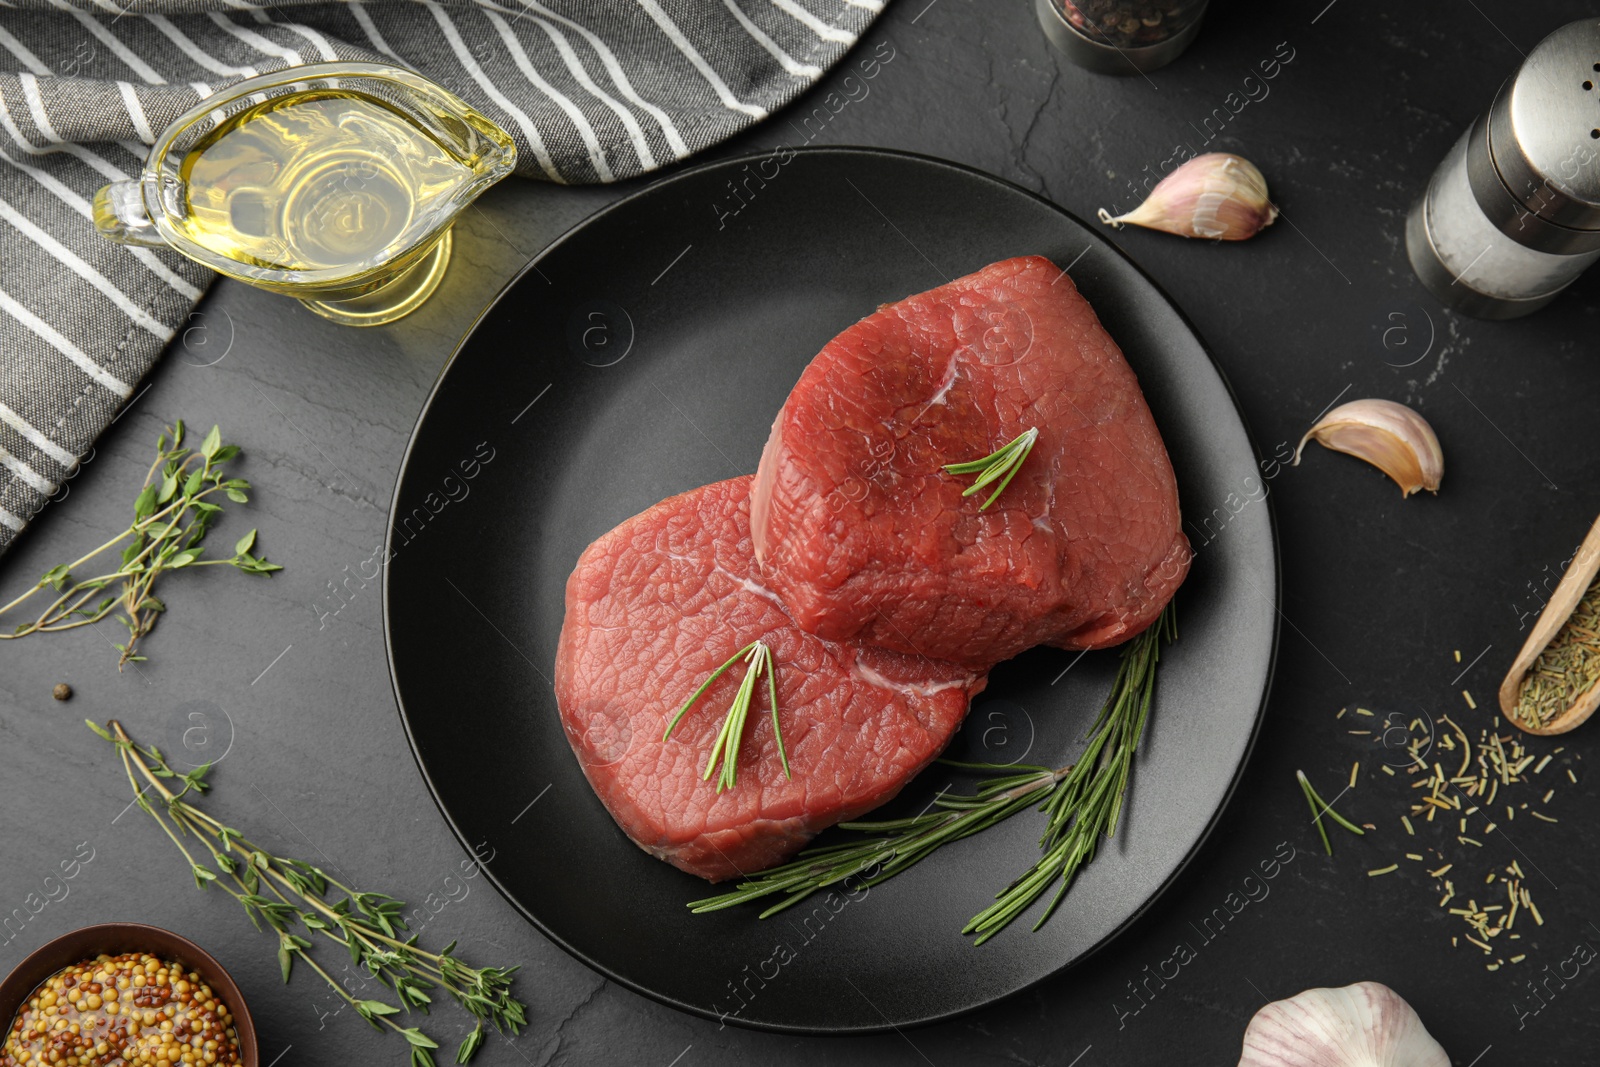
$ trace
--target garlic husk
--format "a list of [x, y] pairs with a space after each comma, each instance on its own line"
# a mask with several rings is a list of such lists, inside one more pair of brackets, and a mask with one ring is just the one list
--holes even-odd
[[1376, 982], [1362, 982], [1341, 988], [1313, 988], [1288, 999], [1267, 1004], [1251, 1019], [1244, 1036], [1243, 1051], [1237, 1067], [1451, 1067], [1447, 1053], [1428, 1033], [1414, 1010], [1396, 992]]
[[1259, 169], [1243, 158], [1225, 153], [1208, 153], [1187, 161], [1156, 185], [1146, 200], [1131, 212], [1113, 218], [1104, 208], [1097, 213], [1100, 221], [1118, 228], [1129, 223], [1188, 237], [1228, 240], [1246, 240], [1274, 221], [1279, 212], [1269, 199], [1266, 181]]
[[1413, 410], [1395, 402], [1378, 399], [1363, 399], [1344, 404], [1328, 412], [1304, 436], [1296, 449], [1294, 465], [1298, 465], [1306, 443], [1314, 439], [1327, 448], [1357, 457], [1379, 468], [1397, 483], [1406, 497], [1421, 489], [1436, 493], [1442, 481], [1444, 463], [1441, 446], [1429, 423]]

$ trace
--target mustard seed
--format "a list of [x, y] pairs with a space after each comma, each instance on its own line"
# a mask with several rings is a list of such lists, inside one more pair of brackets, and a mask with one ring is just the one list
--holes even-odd
[[[83, 1067], [110, 1067], [114, 1064], [183, 1064], [236, 1065], [241, 1061], [232, 1015], [196, 972], [186, 972], [180, 963], [159, 961], [150, 955], [126, 954], [83, 961], [48, 978], [30, 997], [9, 1027], [0, 1054], [0, 1067], [32, 1067], [37, 1064], [71, 1064]], [[125, 990], [139, 1010], [131, 1009], [120, 990]], [[203, 1058], [192, 1051], [204, 1048]]]

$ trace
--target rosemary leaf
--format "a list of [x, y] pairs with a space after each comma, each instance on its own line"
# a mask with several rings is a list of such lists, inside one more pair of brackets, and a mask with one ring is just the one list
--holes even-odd
[[1047, 814], [1040, 859], [997, 895], [996, 903], [973, 918], [963, 932], [977, 934], [974, 944], [983, 944], [1023, 913], [1053, 885], [1058, 889], [1033, 929], [1046, 923], [1082, 866], [1093, 859], [1100, 837], [1114, 835], [1135, 754], [1151, 709], [1161, 643], [1176, 640], [1175, 614], [1170, 605], [1153, 626], [1126, 646], [1112, 691], [1095, 721], [1089, 745], [1075, 764], [1054, 770], [1044, 766], [941, 762], [989, 778], [972, 793], [941, 791], [922, 814], [905, 818], [840, 824], [840, 829], [869, 836], [808, 848], [797, 859], [746, 879], [728, 892], [688, 903], [696, 915], [777, 896], [759, 915], [765, 919], [823, 889], [854, 879], [861, 888], [876, 885], [910, 868], [940, 848], [990, 828], [1031, 807]]
[[712, 747], [702, 779], [708, 781], [721, 763], [716, 789], [718, 794], [736, 785], [737, 762], [745, 726], [759, 679], [766, 674], [772, 723], [785, 776], [792, 778], [779, 724], [774, 660], [769, 646], [757, 639], [744, 646], [713, 672], [676, 712], [664, 731], [663, 741], [667, 740], [688, 711], [713, 684], [737, 662], [743, 659], [747, 669]]
[[962, 769], [995, 776], [972, 795], [943, 791], [936, 796], [926, 813], [905, 819], [841, 824], [841, 828], [875, 836], [805, 850], [798, 859], [755, 875], [727, 893], [689, 903], [689, 908], [698, 915], [781, 894], [786, 897], [760, 913], [764, 919], [802, 900], [814, 892], [856, 877], [862, 886], [873, 886], [912, 866], [939, 847], [986, 829], [1037, 803], [1037, 794], [1071, 769], [1056, 771], [1034, 765], [950, 764]]
[[986, 510], [1004, 490], [1025, 461], [1036, 441], [1039, 433], [1037, 427], [1032, 427], [988, 456], [972, 461], [945, 465], [944, 470], [954, 475], [976, 474], [980, 476], [963, 492], [962, 497], [974, 495], [995, 481], [1000, 479], [1000, 484], [981, 506], [979, 510]]
[[1316, 792], [1303, 771], [1297, 770], [1297, 779], [1313, 813], [1313, 821], [1317, 827], [1328, 855], [1332, 855], [1331, 843], [1322, 820], [1324, 814], [1340, 826], [1358, 836], [1365, 836], [1365, 831], [1338, 813]]
[[1308, 785], [1302, 776], [1301, 782], [1302, 789], [1313, 816], [1313, 822], [1317, 829], [1325, 849], [1325, 853], [1331, 857], [1333, 853], [1330, 840], [1325, 827], [1321, 819], [1321, 813], [1313, 793], [1308, 789]]
[[971, 919], [962, 932], [976, 934], [979, 946], [1004, 929], [1055, 884], [1056, 891], [1032, 928], [1037, 931], [1054, 913], [1081, 868], [1095, 857], [1100, 838], [1114, 836], [1133, 762], [1153, 701], [1161, 643], [1177, 639], [1174, 608], [1169, 605], [1154, 624], [1125, 647], [1113, 687], [1095, 722], [1088, 748], [1065, 776], [1054, 785], [1040, 808], [1049, 818], [1040, 845], [1043, 856], [997, 896], [995, 903]]

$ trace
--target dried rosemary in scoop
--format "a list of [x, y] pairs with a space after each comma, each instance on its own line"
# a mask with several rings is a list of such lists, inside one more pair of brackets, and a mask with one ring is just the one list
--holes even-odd
[[1589, 587], [1566, 622], [1537, 658], [1521, 683], [1516, 710], [1517, 717], [1530, 726], [1545, 726], [1563, 713], [1600, 681], [1600, 577]]

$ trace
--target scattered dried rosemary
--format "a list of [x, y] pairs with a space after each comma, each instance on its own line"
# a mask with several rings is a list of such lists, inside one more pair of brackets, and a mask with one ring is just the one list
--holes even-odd
[[[1411, 779], [1407, 813], [1397, 816], [1405, 837], [1404, 861], [1367, 871], [1369, 878], [1412, 869], [1425, 874], [1437, 896], [1436, 907], [1466, 926], [1450, 936], [1452, 946], [1481, 958], [1487, 972], [1526, 962], [1539, 945], [1532, 930], [1545, 924], [1522, 864], [1543, 878], [1535, 863], [1504, 835], [1503, 827], [1522, 816], [1547, 824], [1559, 820], [1546, 812], [1560, 781], [1576, 784], [1577, 776], [1569, 761], [1582, 758], [1561, 745], [1542, 753], [1525, 748], [1521, 733], [1507, 729], [1498, 715], [1472, 739], [1465, 728], [1446, 715], [1412, 717], [1408, 723], [1393, 714], [1383, 719], [1382, 741], [1385, 752], [1404, 756], [1400, 771], [1386, 762], [1380, 769], [1388, 778]], [[1522, 856], [1509, 862], [1491, 858], [1500, 839]], [[1357, 706], [1355, 716], [1376, 720], [1377, 713]], [[1469, 708], [1478, 707], [1468, 691], [1462, 691]], [[1371, 737], [1371, 730], [1349, 731]]]
[[1600, 578], [1591, 584], [1567, 621], [1537, 658], [1521, 684], [1516, 712], [1518, 718], [1527, 725], [1542, 726], [1564, 712], [1583, 694], [1600, 682]]

